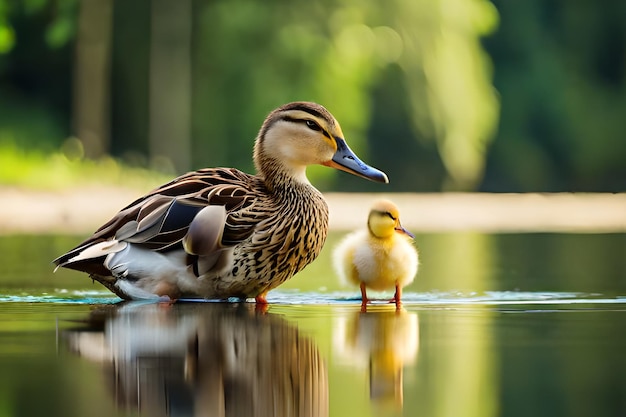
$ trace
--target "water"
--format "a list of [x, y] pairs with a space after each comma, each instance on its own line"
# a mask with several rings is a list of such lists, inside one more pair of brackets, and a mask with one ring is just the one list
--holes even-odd
[[491, 235], [460, 233], [418, 236], [422, 265], [415, 283], [405, 289], [404, 306], [400, 312], [383, 300], [392, 294], [377, 294], [377, 301], [361, 314], [357, 289], [340, 286], [330, 268], [330, 251], [339, 236], [333, 236], [319, 260], [278, 290], [270, 293], [268, 310], [260, 310], [250, 303], [183, 302], [172, 305], [153, 303], [124, 303], [79, 273], [62, 270], [53, 275], [50, 260], [80, 240], [70, 236], [0, 236], [0, 416], [266, 415], [337, 416], [626, 416], [626, 237], [622, 234], [585, 235], [565, 234]]

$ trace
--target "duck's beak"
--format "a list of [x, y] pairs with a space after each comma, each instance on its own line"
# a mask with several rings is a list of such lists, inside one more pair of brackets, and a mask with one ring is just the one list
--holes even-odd
[[323, 165], [342, 170], [351, 174], [377, 182], [385, 183], [389, 182], [387, 175], [383, 172], [366, 164], [359, 159], [356, 155], [348, 146], [344, 139], [340, 138], [334, 138], [337, 144], [337, 150], [330, 161], [324, 162]]
[[408, 236], [412, 239], [413, 239], [415, 238], [414, 234], [413, 234], [403, 227], [398, 223], [398, 224], [394, 229], [396, 232], [407, 235]]

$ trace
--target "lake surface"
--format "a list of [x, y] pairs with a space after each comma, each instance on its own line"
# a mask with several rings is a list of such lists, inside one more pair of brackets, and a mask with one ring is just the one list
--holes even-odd
[[252, 303], [183, 302], [170, 305], [162, 303], [124, 303], [82, 274], [71, 271], [52, 272], [51, 260], [80, 241], [76, 236], [0, 236], [0, 416], [273, 416], [294, 415], [305, 416], [626, 416], [626, 234], [499, 234], [453, 233], [419, 235], [417, 241], [422, 261], [416, 282], [405, 289], [403, 310], [397, 311], [383, 300], [392, 294], [378, 294], [379, 301], [361, 313], [358, 289], [340, 285], [330, 267], [330, 252], [340, 235], [332, 235], [318, 261], [269, 296], [270, 308], [258, 311]]

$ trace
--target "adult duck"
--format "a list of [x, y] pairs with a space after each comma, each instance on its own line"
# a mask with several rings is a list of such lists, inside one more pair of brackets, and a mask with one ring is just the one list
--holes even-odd
[[223, 299], [234, 297], [240, 299], [255, 298], [258, 303], [266, 303], [267, 293], [297, 273], [316, 258], [325, 242], [328, 228], [328, 208], [323, 196], [307, 179], [306, 166], [317, 164], [333, 167], [370, 180], [387, 183], [387, 176], [382, 172], [363, 163], [349, 148], [337, 120], [321, 105], [309, 102], [293, 102], [277, 108], [267, 116], [255, 140], [253, 156], [257, 174], [251, 175], [232, 168], [207, 168], [185, 174], [143, 196], [124, 208], [80, 245], [53, 261], [58, 266], [83, 271], [120, 297], [126, 299], [144, 299], [157, 297]]
[[365, 309], [369, 300], [367, 296], [367, 288], [377, 291], [395, 289], [394, 300], [397, 306], [401, 305], [402, 288], [413, 281], [418, 269], [418, 254], [413, 242], [414, 235], [401, 226], [399, 210], [395, 204], [389, 200], [381, 199], [373, 204], [369, 213], [367, 224], [367, 229], [359, 230], [348, 235], [334, 250], [334, 265], [337, 273], [345, 281], [359, 285], [362, 297], [362, 305]]

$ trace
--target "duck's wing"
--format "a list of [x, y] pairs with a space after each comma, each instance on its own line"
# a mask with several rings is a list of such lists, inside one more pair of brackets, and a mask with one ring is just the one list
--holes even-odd
[[[71, 267], [72, 263], [104, 256], [119, 249], [107, 246], [110, 242], [122, 244], [129, 243], [154, 251], [166, 251], [184, 244], [191, 254], [202, 255], [214, 248], [234, 245], [251, 236], [259, 219], [255, 217], [254, 207], [258, 202], [259, 193], [265, 188], [259, 178], [234, 169], [224, 168], [211, 168], [188, 173], [152, 191], [124, 208], [86, 240], [72, 250], [53, 261], [57, 266]], [[98, 247], [98, 252], [92, 253], [85, 252], [91, 247]], [[77, 264], [75, 269], [86, 270]]]

